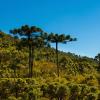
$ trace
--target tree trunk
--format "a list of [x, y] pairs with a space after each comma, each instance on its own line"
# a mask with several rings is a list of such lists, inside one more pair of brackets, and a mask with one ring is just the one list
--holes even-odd
[[56, 58], [57, 70], [58, 78], [59, 76], [59, 70], [58, 57], [58, 42], [56, 42]]
[[33, 71], [34, 61], [34, 47], [32, 46], [31, 50], [32, 54], [31, 59], [31, 79], [33, 75]]
[[98, 71], [100, 71], [100, 56], [99, 59]]
[[29, 79], [31, 76], [31, 59], [32, 55], [31, 48], [30, 39], [31, 41], [30, 36], [29, 34], [28, 39], [29, 51]]

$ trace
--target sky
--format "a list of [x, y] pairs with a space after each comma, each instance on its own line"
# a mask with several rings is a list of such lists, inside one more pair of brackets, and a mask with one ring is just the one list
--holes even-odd
[[[32, 25], [37, 26], [41, 28], [46, 32], [50, 33], [51, 32], [61, 34], [63, 33], [67, 35], [68, 34], [69, 34], [73, 37], [76, 37], [78, 41], [65, 44], [59, 44], [59, 50], [67, 52], [71, 52], [76, 54], [78, 55], [92, 57], [96, 56], [100, 51], [100, 8], [100, 0], [0, 0], [0, 30], [5, 31], [3, 32], [9, 33], [9, 30], [27, 24], [31, 26]], [[51, 46], [55, 47], [55, 43]]]

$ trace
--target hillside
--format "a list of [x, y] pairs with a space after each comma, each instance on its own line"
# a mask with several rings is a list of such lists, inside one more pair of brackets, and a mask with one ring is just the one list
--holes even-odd
[[50, 47], [36, 47], [34, 50], [34, 58], [32, 72], [33, 75], [32, 78], [28, 78], [28, 71], [29, 73], [28, 64], [28, 55], [29, 57], [28, 51], [29, 53], [27, 46], [23, 45], [24, 46], [20, 45], [21, 40], [17, 38], [7, 34], [0, 32], [0, 100], [100, 100], [100, 80], [98, 63], [94, 58], [84, 57], [68, 52], [68, 53], [60, 51], [58, 51], [59, 61], [58, 59], [59, 67], [59, 77], [57, 76], [56, 55], [56, 51], [54, 48]]

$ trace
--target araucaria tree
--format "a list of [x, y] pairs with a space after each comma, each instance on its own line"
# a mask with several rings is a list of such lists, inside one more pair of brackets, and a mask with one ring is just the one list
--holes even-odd
[[97, 61], [98, 65], [98, 69], [100, 72], [100, 53], [98, 53], [96, 57], [95, 55], [95, 60]]
[[29, 52], [29, 77], [32, 77], [33, 71], [32, 73], [33, 68], [32, 70], [33, 66], [33, 53], [32, 55], [34, 47], [33, 45], [34, 43], [33, 42], [35, 37], [39, 37], [40, 33], [43, 32], [42, 29], [39, 28], [35, 26], [31, 26], [31, 27], [27, 25], [23, 25], [25, 26], [21, 26], [21, 27], [16, 29], [10, 30], [10, 33], [12, 33], [16, 36], [21, 36], [19, 37], [23, 39], [23, 38], [28, 42], [26, 42], [28, 46]]
[[55, 43], [56, 45], [56, 58], [57, 72], [59, 78], [59, 69], [58, 56], [58, 43], [62, 43], [66, 44], [68, 42], [76, 41], [76, 38], [72, 38], [70, 35], [60, 34], [56, 34], [52, 33], [48, 36], [48, 40], [52, 43]]

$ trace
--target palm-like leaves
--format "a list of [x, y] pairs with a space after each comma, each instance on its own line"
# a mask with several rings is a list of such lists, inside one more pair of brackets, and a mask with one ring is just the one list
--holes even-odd
[[71, 36], [70, 35], [60, 34], [61, 35], [52, 33], [48, 36], [48, 40], [52, 42], [53, 43], [57, 42], [60, 43], [68, 43], [66, 42], [76, 41], [76, 38], [71, 38]]
[[38, 28], [39, 27], [33, 26], [29, 27], [28, 25], [25, 25], [20, 28], [14, 29], [15, 30], [10, 30], [10, 33], [17, 34], [17, 33], [21, 36], [30, 36], [28, 35], [33, 36], [36, 34], [34, 33], [42, 32], [42, 29]]

